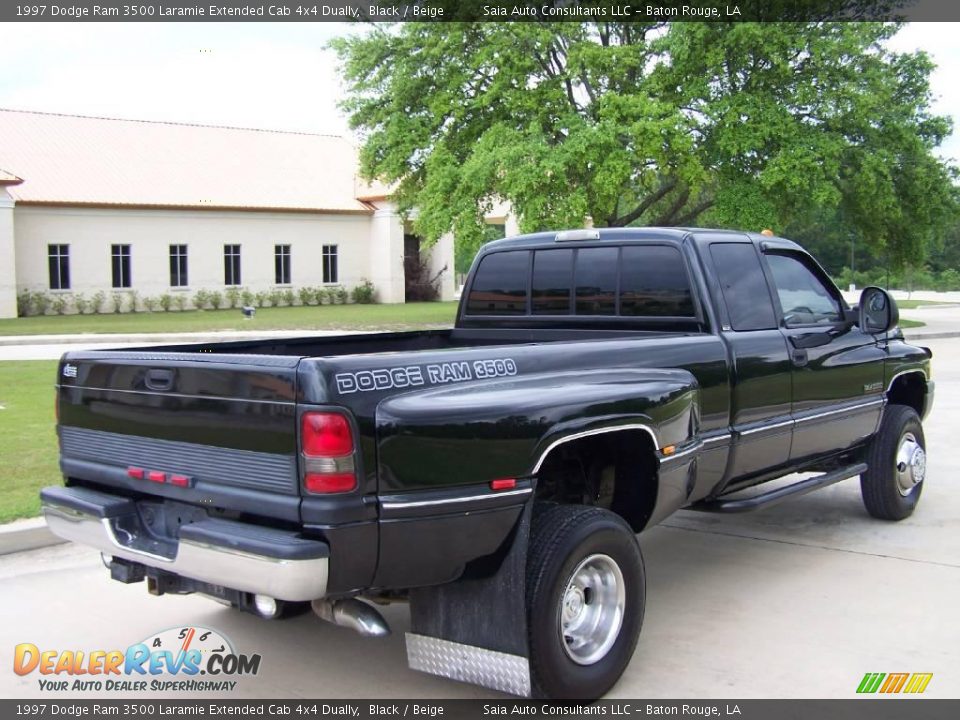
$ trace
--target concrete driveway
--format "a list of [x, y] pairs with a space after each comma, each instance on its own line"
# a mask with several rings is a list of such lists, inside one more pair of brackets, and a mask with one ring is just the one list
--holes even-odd
[[[930, 459], [927, 485], [915, 516], [898, 524], [872, 520], [864, 511], [855, 479], [763, 511], [731, 517], [682, 512], [641, 536], [648, 578], [648, 603], [643, 631], [633, 661], [610, 697], [635, 698], [852, 698], [865, 672], [933, 672], [925, 697], [960, 698], [960, 459], [952, 451], [960, 421], [960, 339], [930, 341], [935, 353], [936, 405], [926, 427]], [[269, 622], [236, 612], [199, 597], [150, 597], [142, 584], [126, 586], [110, 581], [96, 554], [68, 545], [0, 558], [0, 653], [0, 697], [57, 697], [39, 690], [36, 673], [22, 678], [11, 671], [14, 644], [30, 641], [44, 649], [120, 649], [166, 628], [202, 625], [223, 632], [241, 652], [262, 654], [261, 674], [240, 680], [235, 692], [224, 696], [246, 698], [460, 698], [500, 696], [481, 689], [415, 673], [406, 669], [403, 637], [409, 618], [405, 606], [390, 606], [384, 613], [395, 632], [388, 640], [368, 640], [308, 616], [285, 622]]]

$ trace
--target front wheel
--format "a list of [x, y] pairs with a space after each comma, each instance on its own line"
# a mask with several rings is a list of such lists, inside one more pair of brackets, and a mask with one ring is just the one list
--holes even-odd
[[904, 519], [912, 514], [920, 498], [926, 473], [926, 451], [924, 434], [920, 419], [915, 410], [904, 405], [890, 405], [885, 408], [880, 429], [871, 444], [867, 458], [868, 470], [861, 475], [861, 490], [864, 504], [870, 515], [879, 519], [894, 520]]
[[527, 566], [527, 607], [532, 691], [539, 697], [565, 699], [595, 699], [606, 693], [618, 680], [632, 657], [642, 624], [645, 604], [645, 578], [642, 558], [635, 534], [623, 519], [608, 510], [584, 506], [545, 505], [535, 508]]

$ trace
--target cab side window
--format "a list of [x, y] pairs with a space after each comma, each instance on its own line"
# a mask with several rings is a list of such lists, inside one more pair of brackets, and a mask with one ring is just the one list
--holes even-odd
[[772, 301], [757, 251], [752, 243], [711, 243], [710, 249], [724, 301], [727, 307], [731, 328], [736, 331], [772, 330], [778, 327]]
[[823, 281], [800, 258], [786, 254], [766, 254], [766, 260], [771, 271], [783, 314], [784, 324], [788, 327], [819, 324], [829, 324], [840, 322], [843, 317], [839, 301]]

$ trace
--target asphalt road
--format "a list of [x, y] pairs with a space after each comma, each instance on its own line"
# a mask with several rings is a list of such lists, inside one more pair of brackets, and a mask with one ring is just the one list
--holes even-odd
[[[857, 481], [853, 479], [769, 509], [734, 517], [683, 512], [641, 536], [648, 578], [648, 603], [643, 631], [633, 661], [610, 697], [637, 698], [851, 698], [865, 672], [933, 672], [926, 697], [960, 698], [960, 459], [951, 452], [960, 423], [960, 339], [929, 341], [935, 352], [936, 404], [926, 426], [930, 464], [922, 501], [913, 517], [897, 524], [872, 520], [863, 510]], [[77, 697], [74, 693], [43, 693], [36, 673], [21, 678], [11, 671], [14, 644], [30, 641], [43, 649], [120, 649], [164, 629], [191, 625], [214, 628], [230, 638], [239, 652], [262, 654], [260, 674], [241, 679], [232, 698], [420, 698], [501, 697], [494, 693], [407, 670], [402, 636], [409, 618], [405, 606], [391, 606], [383, 612], [395, 631], [387, 640], [366, 639], [308, 616], [272, 623], [225, 608], [201, 597], [151, 597], [142, 585], [126, 586], [110, 581], [96, 554], [68, 545], [0, 558], [0, 697]]]

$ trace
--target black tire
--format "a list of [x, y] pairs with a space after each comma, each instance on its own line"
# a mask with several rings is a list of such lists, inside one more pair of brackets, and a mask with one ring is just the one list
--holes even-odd
[[[886, 520], [901, 520], [911, 516], [918, 502], [923, 488], [923, 478], [926, 472], [925, 441], [921, 421], [915, 410], [904, 405], [890, 405], [885, 408], [880, 429], [870, 445], [866, 460], [869, 469], [861, 475], [861, 488], [864, 505], [871, 516]], [[917, 465], [906, 464], [904, 469], [897, 467], [904, 464], [902, 458], [898, 459], [902, 443], [912, 438], [921, 450], [922, 467], [918, 469]], [[918, 472], [920, 477], [919, 481], [911, 487], [904, 487], [903, 477], [916, 478]], [[914, 458], [913, 454], [905, 451], [904, 456]]]
[[[645, 576], [642, 555], [635, 535], [627, 523], [615, 513], [595, 507], [544, 504], [535, 506], [527, 564], [527, 594], [528, 634], [532, 691], [535, 697], [562, 699], [596, 699], [605, 694], [619, 679], [634, 653], [642, 623], [645, 605]], [[624, 594], [623, 611], [619, 629], [599, 634], [606, 639], [606, 643], [589, 644], [579, 650], [570, 649], [561, 634], [561, 605], [574, 573], [583, 562], [588, 562], [586, 573], [594, 569], [594, 564], [613, 571], [608, 577], [616, 579], [616, 570], [620, 572], [620, 580], [610, 585], [597, 583], [598, 589], [575, 590], [587, 612], [599, 612], [597, 608], [611, 606], [596, 600], [620, 596], [611, 590], [622, 581]], [[597, 652], [614, 637], [612, 644], [595, 660], [580, 655], [580, 662], [574, 661], [572, 653]]]

